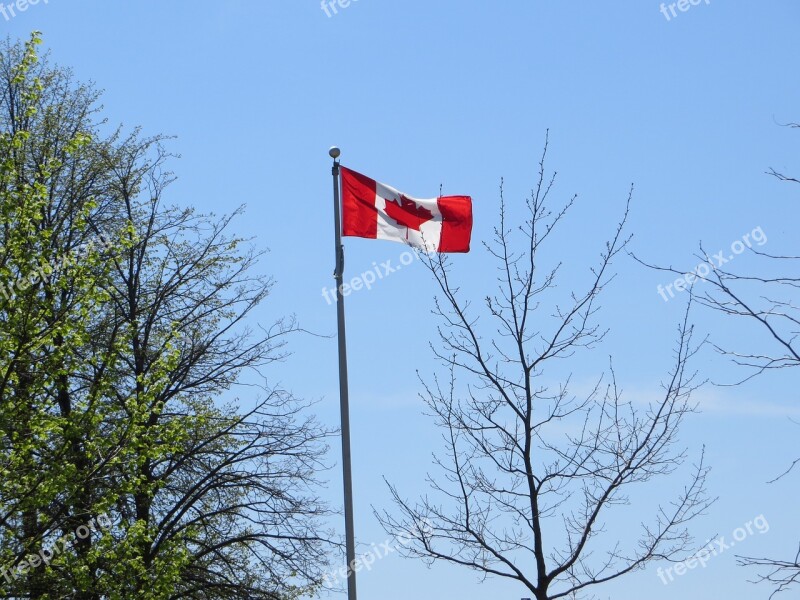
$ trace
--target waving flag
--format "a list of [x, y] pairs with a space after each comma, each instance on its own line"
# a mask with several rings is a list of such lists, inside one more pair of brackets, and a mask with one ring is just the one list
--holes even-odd
[[341, 167], [342, 187], [342, 235], [402, 242], [429, 252], [469, 252], [472, 224], [472, 203], [470, 196], [445, 196], [428, 199], [419, 199], [408, 196], [389, 186], [378, 182], [351, 170]]

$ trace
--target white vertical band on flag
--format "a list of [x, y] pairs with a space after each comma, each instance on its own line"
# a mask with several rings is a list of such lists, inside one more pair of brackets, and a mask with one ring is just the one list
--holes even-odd
[[399, 205], [402, 201], [402, 193], [396, 189], [376, 181], [376, 194], [375, 205], [377, 209], [377, 239], [391, 240], [406, 243], [429, 252], [437, 251], [440, 243], [442, 230], [442, 215], [439, 209], [437, 198], [429, 199], [420, 199], [404, 196], [409, 200], [426, 209], [432, 214], [432, 219], [421, 224], [419, 231], [399, 225], [395, 220], [388, 216], [386, 208], [386, 201], [394, 201]]

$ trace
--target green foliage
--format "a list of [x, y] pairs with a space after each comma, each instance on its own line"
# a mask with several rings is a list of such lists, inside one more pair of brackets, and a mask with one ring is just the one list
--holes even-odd
[[[161, 194], [170, 181], [160, 137], [101, 135], [94, 120], [96, 93], [73, 82], [68, 71], [50, 68], [38, 56], [39, 35], [34, 33], [25, 45], [7, 44], [0, 55], [0, 412], [0, 570], [0, 595], [45, 599], [69, 597], [84, 600], [198, 598], [296, 598], [317, 588], [325, 561], [326, 547], [315, 521], [326, 512], [313, 491], [327, 433], [300, 413], [300, 407], [287, 393], [271, 390], [246, 414], [218, 402], [246, 368], [255, 371], [281, 357], [282, 338], [294, 325], [278, 322], [261, 337], [253, 337], [243, 320], [267, 295], [272, 282], [249, 273], [259, 255], [237, 238], [224, 234], [231, 217], [219, 221], [161, 203]], [[110, 523], [97, 527], [97, 515], [109, 515]]]

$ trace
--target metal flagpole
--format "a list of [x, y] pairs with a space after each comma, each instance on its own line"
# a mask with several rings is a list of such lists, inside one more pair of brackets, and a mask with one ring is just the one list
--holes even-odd
[[348, 600], [357, 600], [356, 588], [354, 522], [351, 462], [348, 386], [345, 328], [344, 299], [342, 293], [344, 262], [344, 253], [341, 241], [340, 192], [340, 168], [338, 160], [341, 153], [340, 149], [334, 146], [328, 151], [333, 161], [333, 169], [335, 237], [336, 264], [334, 274], [336, 285], [338, 340], [339, 374], [342, 452], [346, 545]]

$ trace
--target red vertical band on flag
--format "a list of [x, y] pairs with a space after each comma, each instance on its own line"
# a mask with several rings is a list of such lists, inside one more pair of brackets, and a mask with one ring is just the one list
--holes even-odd
[[447, 196], [438, 198], [438, 206], [442, 216], [442, 229], [438, 252], [469, 252], [472, 226], [472, 201], [470, 196]]
[[377, 192], [376, 182], [372, 179], [341, 166], [342, 184], [342, 235], [366, 238], [377, 238], [377, 209], [375, 205]]

